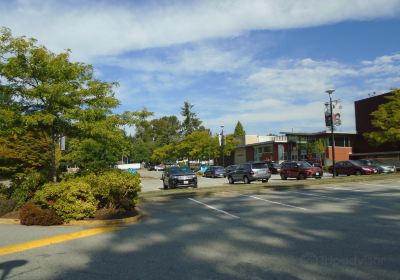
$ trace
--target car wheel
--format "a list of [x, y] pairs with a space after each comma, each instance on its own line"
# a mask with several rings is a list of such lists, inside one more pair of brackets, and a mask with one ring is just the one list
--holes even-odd
[[249, 178], [246, 176], [245, 177], [244, 175], [243, 180], [245, 184], [250, 184]]
[[195, 188], [199, 187], [198, 186], [197, 182], [195, 182], [193, 186]]
[[168, 185], [166, 185], [163, 181], [163, 188], [164, 190], [168, 189]]
[[359, 176], [362, 175], [360, 171], [358, 169], [355, 174], [355, 175]]
[[281, 179], [283, 180], [287, 180], [287, 176], [283, 174], [280, 174]]
[[262, 182], [264, 183], [268, 182], [268, 179], [263, 179]]
[[170, 189], [174, 188], [174, 184], [171, 182], [168, 183], [168, 188]]
[[300, 173], [297, 178], [297, 180], [302, 180], [306, 179], [306, 176], [304, 174]]
[[234, 184], [234, 181], [232, 177], [230, 176], [229, 175], [228, 180], [229, 184]]

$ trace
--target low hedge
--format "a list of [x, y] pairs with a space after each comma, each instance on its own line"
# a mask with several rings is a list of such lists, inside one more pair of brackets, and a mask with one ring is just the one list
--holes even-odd
[[94, 217], [98, 203], [92, 193], [90, 185], [84, 182], [77, 180], [68, 181], [57, 183], [51, 183], [45, 184], [41, 190], [37, 191], [33, 200], [34, 203], [39, 205], [45, 209], [53, 209], [64, 221], [79, 220], [90, 217]]
[[81, 177], [71, 179], [57, 183], [46, 183], [35, 195], [32, 201], [43, 209], [53, 209], [57, 215], [67, 222], [71, 220], [79, 220], [94, 217], [96, 210], [102, 208], [106, 208], [126, 210], [132, 210], [135, 206], [138, 200], [138, 194], [140, 191], [140, 174], [131, 174], [117, 170], [113, 170], [98, 174], [91, 174]]
[[132, 174], [117, 170], [109, 171], [100, 174], [93, 174], [82, 177], [81, 180], [89, 184], [92, 192], [97, 201], [99, 202], [98, 207], [101, 208], [110, 208], [132, 210], [135, 206], [138, 200], [138, 194], [141, 189], [140, 182], [141, 182], [139, 174]]
[[63, 222], [62, 218], [58, 216], [54, 210], [50, 209], [42, 209], [39, 207], [33, 204], [27, 204], [22, 207], [21, 208], [19, 213], [20, 217], [20, 223], [23, 225], [44, 225], [42, 226], [59, 225], [63, 223]]

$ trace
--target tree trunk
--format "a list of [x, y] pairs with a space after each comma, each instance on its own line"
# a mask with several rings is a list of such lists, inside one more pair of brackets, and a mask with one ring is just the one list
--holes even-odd
[[57, 182], [57, 170], [56, 155], [56, 151], [58, 143], [58, 138], [56, 135], [52, 135], [51, 150], [51, 161], [50, 165], [51, 173], [51, 178], [53, 182]]

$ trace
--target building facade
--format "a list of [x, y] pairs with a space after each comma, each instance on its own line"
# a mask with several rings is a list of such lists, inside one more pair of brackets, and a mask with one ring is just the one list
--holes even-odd
[[365, 133], [375, 131], [376, 129], [372, 124], [372, 118], [371, 113], [377, 110], [380, 105], [388, 102], [386, 97], [394, 93], [392, 92], [382, 94], [369, 97], [361, 100], [355, 101], [354, 105], [355, 107], [355, 118], [357, 135], [356, 135], [353, 154], [351, 156], [352, 159], [369, 158], [373, 158], [377, 159], [400, 166], [400, 143], [385, 143], [385, 144], [376, 146], [369, 143], [364, 136]]
[[[319, 162], [324, 165], [330, 165], [332, 161], [332, 151], [331, 136], [329, 132], [304, 133], [282, 132], [282, 135], [264, 136], [248, 135], [238, 138], [239, 143], [232, 156], [230, 164], [238, 164], [250, 161], [267, 161], [281, 162], [289, 160], [309, 160]], [[335, 156], [336, 160], [348, 160], [353, 149], [352, 145], [354, 141], [355, 133], [335, 132]]]

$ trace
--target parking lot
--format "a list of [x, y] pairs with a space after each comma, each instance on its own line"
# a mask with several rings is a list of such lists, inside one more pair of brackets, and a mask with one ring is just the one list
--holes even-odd
[[[160, 179], [162, 175], [162, 171], [149, 171], [145, 169], [140, 169], [139, 173], [142, 179], [142, 192], [154, 191], [163, 189], [162, 182]], [[199, 188], [219, 186], [229, 185], [227, 178], [209, 178], [198, 176], [198, 186]], [[293, 179], [286, 180], [282, 180], [279, 175], [272, 175], [269, 181], [271, 183], [286, 183], [292, 181]], [[325, 174], [323, 178], [329, 178], [333, 176], [330, 174]], [[250, 184], [267, 184], [269, 183], [264, 183], [257, 181]], [[237, 182], [234, 184], [243, 184], [243, 182]], [[314, 179], [308, 179], [311, 180], [316, 180]]]
[[[400, 231], [400, 184], [397, 179], [366, 182], [334, 184], [305, 187], [280, 188], [251, 192], [172, 198], [158, 202], [151, 202], [141, 205], [146, 217], [142, 222], [122, 230], [71, 241], [2, 257], [6, 263], [16, 259], [23, 263], [9, 272], [10, 278], [27, 279], [227, 279], [400, 279], [400, 245], [398, 238]], [[41, 227], [33, 227], [34, 232], [42, 231]]]

